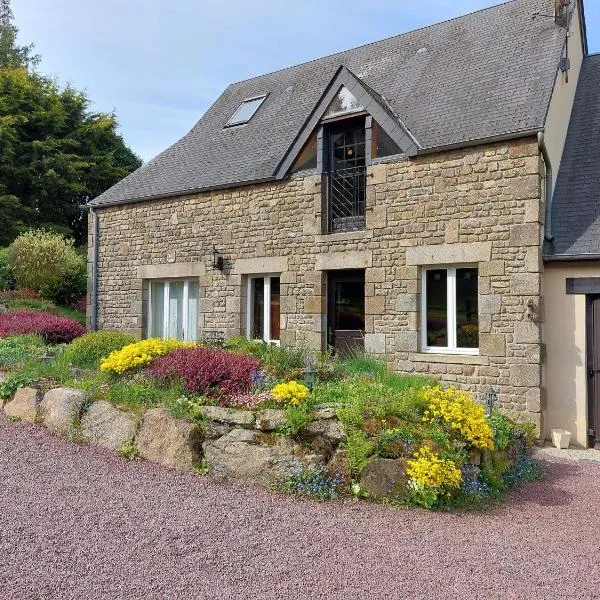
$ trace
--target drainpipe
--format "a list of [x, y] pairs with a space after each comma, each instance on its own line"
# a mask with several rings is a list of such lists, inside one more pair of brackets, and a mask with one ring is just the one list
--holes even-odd
[[97, 331], [98, 327], [97, 320], [98, 322], [98, 260], [99, 238], [99, 216], [94, 208], [90, 208], [90, 213], [92, 217], [92, 255], [91, 284], [91, 306], [90, 325], [91, 331]]
[[552, 229], [552, 207], [553, 185], [553, 175], [551, 162], [548, 153], [545, 140], [544, 131], [538, 133], [538, 145], [544, 160], [546, 170], [545, 179], [545, 184], [546, 188], [545, 195], [546, 202], [545, 211], [545, 237], [546, 241], [550, 242], [553, 240]]

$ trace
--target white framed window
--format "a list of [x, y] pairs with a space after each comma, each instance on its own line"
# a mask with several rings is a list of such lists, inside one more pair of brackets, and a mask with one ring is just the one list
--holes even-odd
[[247, 280], [246, 301], [246, 338], [251, 339], [257, 339], [278, 344], [280, 335], [280, 279], [279, 275], [249, 276]]
[[471, 266], [458, 266], [454, 267], [435, 267], [422, 269], [421, 317], [421, 348], [423, 352], [479, 355], [478, 283], [478, 268]]
[[171, 338], [189, 341], [196, 341], [198, 336], [199, 286], [197, 280], [175, 280], [151, 281], [149, 285], [147, 320], [147, 337]]

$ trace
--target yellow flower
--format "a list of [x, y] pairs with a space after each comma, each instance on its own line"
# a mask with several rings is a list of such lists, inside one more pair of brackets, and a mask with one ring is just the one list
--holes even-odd
[[309, 388], [297, 381], [292, 381], [275, 385], [271, 391], [271, 396], [282, 403], [288, 403], [296, 406], [298, 405], [309, 396]]
[[456, 488], [460, 487], [461, 481], [461, 472], [454, 463], [454, 462], [448, 459], [443, 459], [436, 455], [430, 448], [423, 446], [414, 454], [413, 458], [407, 461], [406, 473], [410, 477], [418, 484], [432, 488], [438, 489], [445, 488]]
[[423, 420], [429, 422], [442, 421], [455, 431], [472, 446], [481, 450], [494, 450], [493, 431], [486, 417], [483, 406], [474, 401], [469, 393], [452, 387], [444, 389], [438, 386], [424, 389], [421, 393], [423, 398], [429, 404], [424, 412]]
[[121, 374], [125, 372], [139, 367], [148, 365], [156, 357], [162, 356], [179, 347], [194, 347], [193, 343], [170, 339], [151, 338], [127, 345], [120, 350], [114, 351], [107, 357], [102, 359], [100, 367], [101, 371]]

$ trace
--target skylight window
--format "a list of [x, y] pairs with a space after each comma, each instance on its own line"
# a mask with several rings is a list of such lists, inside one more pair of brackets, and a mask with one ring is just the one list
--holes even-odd
[[267, 95], [262, 96], [249, 99], [243, 101], [227, 122], [225, 126], [230, 126], [244, 124], [250, 121], [264, 101]]

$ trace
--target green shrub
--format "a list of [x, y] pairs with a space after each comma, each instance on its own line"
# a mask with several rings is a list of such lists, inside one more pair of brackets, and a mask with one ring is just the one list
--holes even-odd
[[4, 338], [0, 338], [0, 369], [13, 368], [23, 364], [33, 359], [38, 359], [45, 354], [46, 347], [43, 339], [37, 335], [29, 334], [27, 335], [20, 335]]
[[19, 387], [23, 387], [31, 384], [35, 382], [36, 378], [26, 373], [17, 372], [7, 376], [5, 379], [0, 382], [0, 399], [5, 400], [13, 396]]
[[77, 367], [92, 369], [99, 368], [101, 359], [108, 356], [111, 352], [122, 349], [123, 347], [136, 341], [134, 337], [126, 333], [118, 331], [100, 331], [87, 333], [76, 339], [67, 346], [65, 350], [65, 358], [73, 365]]
[[0, 291], [13, 290], [15, 287], [16, 282], [14, 276], [13, 270], [9, 260], [9, 248], [0, 248]]
[[42, 229], [27, 231], [16, 238], [9, 248], [9, 260], [18, 287], [31, 289], [40, 293], [45, 297], [61, 303], [68, 303], [82, 296], [85, 292], [85, 258], [77, 254], [73, 246], [73, 241], [65, 238], [61, 234], [52, 233]]
[[85, 257], [77, 254], [65, 264], [65, 269], [61, 279], [47, 287], [44, 292], [44, 296], [61, 305], [67, 306], [78, 300], [87, 293], [87, 265]]

